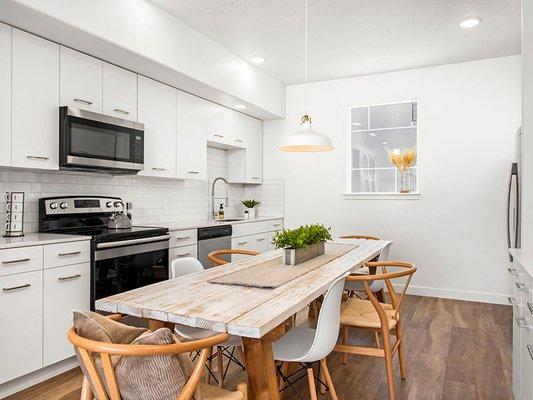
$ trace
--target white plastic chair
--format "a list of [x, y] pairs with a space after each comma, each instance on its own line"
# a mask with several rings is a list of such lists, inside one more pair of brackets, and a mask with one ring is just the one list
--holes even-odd
[[293, 328], [273, 344], [274, 360], [285, 362], [279, 370], [282, 380], [287, 386], [292, 388], [292, 384], [288, 380], [282, 367], [289, 362], [297, 362], [302, 365], [302, 369], [306, 369], [311, 398], [316, 400], [316, 393], [315, 378], [311, 364], [320, 360], [321, 376], [323, 372], [326, 383], [319, 381], [322, 385], [326, 385], [329, 389], [332, 399], [337, 400], [337, 397], [326, 362], [326, 357], [331, 353], [337, 342], [340, 325], [340, 309], [345, 277], [341, 277], [332, 284], [325, 295], [321, 307], [316, 328], [298, 327]]
[[[224, 377], [232, 360], [244, 369], [244, 367], [233, 355], [235, 347], [239, 349], [240, 357], [244, 360], [242, 349], [242, 339], [238, 336], [230, 335], [228, 340], [222, 345], [217, 346], [218, 376], [218, 384], [222, 389], [224, 385]], [[171, 265], [171, 278], [177, 278], [181, 276], [203, 271], [204, 267], [198, 260], [192, 257], [184, 257], [172, 260]], [[189, 340], [197, 340], [216, 335], [217, 332], [199, 328], [175, 324], [175, 332], [182, 337]], [[210, 381], [212, 357], [210, 356], [208, 362], [209, 373], [207, 375], [207, 384]], [[229, 361], [225, 370], [223, 364], [223, 356], [225, 351]], [[226, 350], [232, 347], [232, 351]]]

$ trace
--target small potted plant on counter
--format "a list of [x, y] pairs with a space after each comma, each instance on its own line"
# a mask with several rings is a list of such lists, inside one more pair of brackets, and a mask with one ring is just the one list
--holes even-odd
[[325, 253], [325, 242], [332, 239], [330, 232], [331, 228], [328, 228], [321, 224], [317, 223], [314, 224], [301, 226], [295, 229], [288, 229], [277, 232], [272, 240], [275, 247], [284, 249], [283, 256], [283, 264], [293, 266], [321, 255]]
[[260, 202], [254, 199], [247, 199], [249, 200], [245, 200], [241, 201], [245, 208], [244, 215], [245, 213], [245, 218], [255, 218], [256, 216], [256, 210], [258, 209], [254, 208], [260, 204]]

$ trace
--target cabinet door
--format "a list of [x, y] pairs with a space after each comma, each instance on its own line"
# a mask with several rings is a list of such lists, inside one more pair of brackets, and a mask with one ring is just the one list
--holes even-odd
[[178, 115], [177, 148], [178, 158], [177, 162], [178, 168], [178, 177], [185, 179], [192, 179], [207, 180], [207, 154], [206, 131], [206, 118], [207, 102], [201, 99], [178, 90]]
[[60, 105], [65, 106], [70, 106], [95, 112], [102, 113], [102, 77], [103, 61], [63, 46], [60, 46]]
[[139, 121], [145, 124], [145, 145], [144, 162], [145, 168], [140, 175], [163, 177], [176, 177], [176, 115], [177, 111], [176, 106], [176, 89], [139, 75], [138, 82], [138, 113]]
[[[252, 236], [242, 236], [244, 237], [232, 238], [232, 249], [255, 250], [255, 238]], [[233, 262], [248, 258], [251, 256], [247, 255], [232, 255], [232, 262]]]
[[254, 235], [253, 241], [254, 240], [253, 250], [263, 253], [269, 251], [268, 244], [268, 234], [266, 233], [262, 233], [264, 234], [260, 234]]
[[0, 166], [11, 166], [11, 76], [11, 27], [0, 23]]
[[59, 169], [58, 161], [59, 137], [58, 133], [59, 119], [59, 45], [17, 29], [13, 29], [12, 37], [12, 166], [42, 169]]
[[246, 120], [246, 134], [247, 138], [246, 149], [246, 168], [245, 166], [246, 174], [246, 183], [251, 183], [258, 184], [262, 183], [263, 171], [263, 155], [262, 132], [262, 121], [249, 117]]
[[103, 65], [103, 112], [104, 114], [132, 121], [137, 121], [137, 74], [104, 62]]
[[43, 348], [42, 336], [43, 332], [42, 327], [42, 271], [30, 272], [0, 277], [0, 319], [2, 327], [2, 338], [0, 342], [0, 352], [1, 356], [0, 369], [0, 384], [36, 370], [42, 368], [42, 354]]
[[76, 309], [85, 310], [90, 310], [90, 263], [79, 264], [48, 269], [44, 270], [44, 334], [43, 339], [44, 347], [43, 358], [44, 367], [74, 355], [73, 348], [67, 338], [67, 332], [72, 323], [72, 310]]
[[218, 143], [228, 143], [228, 136], [229, 114], [230, 110], [217, 104], [209, 103], [207, 107], [206, 114], [206, 136], [207, 140]]
[[227, 110], [229, 122], [228, 127], [227, 144], [238, 147], [242, 148], [246, 148], [246, 119], [247, 119], [246, 115], [240, 113], [232, 110]]

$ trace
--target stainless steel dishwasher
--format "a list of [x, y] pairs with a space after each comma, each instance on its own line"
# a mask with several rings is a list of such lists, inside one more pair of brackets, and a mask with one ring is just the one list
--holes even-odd
[[[213, 267], [212, 263], [208, 259], [208, 255], [211, 251], [223, 249], [231, 249], [231, 245], [232, 225], [220, 225], [222, 226], [217, 226], [198, 229], [198, 258], [199, 260], [205, 268], [209, 268]], [[229, 262], [231, 261], [231, 255], [220, 256], [221, 258]]]

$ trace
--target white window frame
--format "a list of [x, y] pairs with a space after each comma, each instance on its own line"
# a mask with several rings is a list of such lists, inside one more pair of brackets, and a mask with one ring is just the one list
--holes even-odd
[[[345, 191], [342, 197], [347, 200], [375, 200], [384, 199], [389, 200], [393, 199], [410, 200], [417, 200], [421, 197], [420, 185], [420, 156], [419, 138], [421, 130], [420, 114], [421, 108], [419, 99], [407, 99], [388, 102], [357, 105], [353, 105], [348, 108], [347, 115], [347, 123], [346, 148], [345, 181]], [[417, 102], [416, 148], [417, 149], [416, 176], [416, 191], [410, 193], [388, 192], [351, 192], [352, 178], [352, 123], [351, 119], [352, 109], [356, 108], [398, 104]], [[402, 129], [400, 128], [389, 128], [392, 129]], [[367, 129], [360, 131], [369, 131]]]

